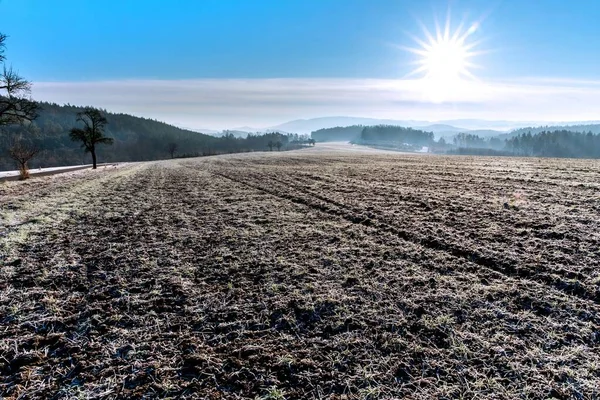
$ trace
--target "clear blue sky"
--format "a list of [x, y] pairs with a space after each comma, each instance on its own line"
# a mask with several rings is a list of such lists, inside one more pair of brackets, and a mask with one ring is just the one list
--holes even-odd
[[485, 77], [542, 76], [594, 79], [600, 77], [600, 0], [481, 0], [477, 1], [377, 0], [139, 0], [0, 0], [0, 31], [10, 35], [6, 54], [22, 74], [35, 81], [93, 80], [135, 78], [179, 79], [202, 78], [353, 77], [397, 78], [409, 71], [409, 55], [392, 45], [413, 45], [407, 33], [420, 34], [417, 18], [432, 28], [435, 14], [443, 20], [449, 4], [455, 22], [465, 15], [474, 20], [486, 15], [478, 35], [485, 40], [480, 47], [494, 52], [479, 56], [476, 62], [484, 67], [478, 74]]
[[[344, 115], [379, 118], [443, 120], [457, 118], [471, 118], [522, 121], [573, 121], [600, 120], [600, 0], [169, 0], [0, 0], [0, 32], [10, 35], [6, 53], [9, 63], [34, 84], [33, 95], [36, 99], [62, 103], [94, 105], [116, 111], [156, 118], [181, 126], [196, 128], [229, 128], [243, 125], [266, 127], [292, 119]], [[478, 80], [456, 80], [446, 61], [433, 63], [437, 80], [422, 76], [407, 76], [419, 58], [405, 49], [417, 45], [412, 37], [425, 38], [419, 20], [430, 31], [435, 31], [436, 17], [442, 26], [450, 9], [452, 32], [463, 19], [468, 26], [479, 21], [478, 29], [467, 39], [481, 52], [471, 60], [482, 68], [470, 70]]]

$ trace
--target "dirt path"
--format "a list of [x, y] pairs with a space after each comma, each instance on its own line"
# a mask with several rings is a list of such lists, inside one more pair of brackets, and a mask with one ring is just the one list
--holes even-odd
[[600, 166], [590, 161], [415, 156], [316, 150], [289, 153], [246, 154], [141, 164], [93, 173], [83, 172], [0, 186], [2, 262], [0, 280], [0, 364], [4, 398], [124, 398], [141, 397], [305, 399], [446, 398], [595, 398], [600, 386]]

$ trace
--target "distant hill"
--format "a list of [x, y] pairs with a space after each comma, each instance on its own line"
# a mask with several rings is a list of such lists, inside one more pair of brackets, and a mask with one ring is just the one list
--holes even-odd
[[[303, 134], [310, 134], [318, 141], [351, 141], [358, 135], [351, 127], [385, 125], [406, 127], [434, 133], [435, 139], [443, 138], [450, 141], [459, 133], [465, 133], [478, 136], [485, 139], [497, 138], [504, 139], [510, 138], [529, 130], [535, 133], [550, 129], [577, 131], [591, 131], [595, 133], [600, 132], [600, 122], [595, 121], [551, 124], [534, 128], [523, 128], [529, 126], [537, 126], [536, 122], [528, 121], [485, 120], [477, 119], [460, 119], [433, 121], [365, 118], [361, 117], [334, 116], [306, 119], [300, 119], [287, 122], [267, 128], [260, 128], [244, 127], [236, 129], [236, 131], [258, 132], [291, 132]], [[340, 128], [350, 128], [344, 131]]]
[[451, 132], [458, 133], [463, 132], [468, 129], [445, 124], [433, 124], [431, 125], [421, 126], [420, 129], [421, 129], [433, 132]]
[[466, 133], [479, 136], [479, 137], [486, 138], [498, 137], [499, 136], [508, 133], [504, 131], [488, 129], [469, 129], [462, 127], [458, 127], [450, 125], [444, 124], [436, 124], [420, 127], [418, 128], [425, 131], [433, 132], [438, 139], [442, 137], [446, 139], [451, 139], [459, 133]]
[[506, 134], [506, 132], [496, 130], [486, 129], [482, 129], [478, 130], [470, 130], [465, 133], [468, 133], [474, 135], [476, 135], [482, 138], [491, 138], [498, 137], [502, 135]]
[[581, 125], [569, 130], [552, 130], [543, 130], [540, 132], [531, 132], [527, 129], [515, 134], [513, 137], [505, 141], [505, 147], [517, 155], [528, 156], [555, 157], [584, 158], [600, 158], [600, 134], [595, 133], [589, 128], [594, 125]]
[[[386, 125], [384, 124], [377, 124], [375, 125], [361, 125], [341, 126], [319, 129], [311, 132], [311, 137], [320, 142], [343, 141], [351, 141], [358, 138], [362, 130], [366, 126]], [[468, 133], [477, 135], [483, 138], [487, 138], [496, 137], [506, 133], [505, 132], [492, 130], [470, 130], [449, 125], [443, 124], [428, 125], [418, 128], [420, 130], [433, 133], [436, 138], [444, 137], [446, 140], [450, 140], [459, 133]], [[413, 127], [395, 124], [390, 126], [411, 128], [416, 129]]]
[[515, 127], [514, 123], [506, 121], [462, 120], [451, 120], [434, 122], [430, 121], [386, 119], [380, 119], [356, 117], [320, 117], [322, 118], [304, 119], [291, 121], [268, 128], [287, 132], [310, 133], [324, 129], [354, 126], [366, 126], [387, 125], [407, 127], [433, 132], [437, 138], [441, 137], [450, 138], [456, 134], [462, 132], [470, 132], [474, 130], [479, 130], [485, 137], [489, 137], [506, 133], [511, 129]]
[[556, 125], [532, 127], [526, 127], [514, 130], [509, 133], [500, 136], [501, 139], [509, 139], [517, 136], [523, 134], [530, 133], [533, 135], [543, 132], [548, 131], [568, 131], [573, 132], [586, 133], [590, 132], [594, 134], [600, 134], [600, 126], [599, 122], [594, 124], [585, 124], [563, 125]]
[[222, 132], [212, 134], [215, 136], [220, 137], [228, 135], [232, 135], [237, 138], [247, 138], [250, 133], [249, 131], [235, 130], [223, 130]]
[[[506, 134], [512, 131], [525, 127], [543, 125], [540, 121], [518, 121], [496, 120], [470, 119], [434, 120], [429, 121], [421, 120], [384, 119], [342, 116], [329, 116], [306, 119], [299, 119], [268, 127], [256, 128], [246, 126], [232, 129], [234, 130], [250, 132], [268, 132], [273, 131], [306, 134], [322, 129], [361, 125], [365, 126], [386, 125], [409, 127], [433, 132], [437, 138], [441, 137], [450, 138], [460, 132], [476, 134], [482, 137], [492, 137]], [[598, 121], [583, 121], [579, 122], [558, 122], [550, 124], [553, 128], [560, 129], [566, 127], [570, 129], [574, 126], [600, 124]]]
[[[360, 125], [368, 126], [379, 125], [391, 125], [406, 126], [419, 124], [419, 121], [408, 121], [388, 119], [380, 119], [356, 117], [324, 117], [308, 119], [302, 119], [291, 121], [267, 128], [281, 131], [301, 133], [307, 134], [320, 129]], [[422, 124], [430, 124], [432, 123], [422, 121]]]
[[436, 123], [457, 126], [471, 131], [474, 130], [485, 130], [508, 131], [537, 123], [533, 121], [518, 121], [496, 120], [468, 119], [453, 119], [451, 120], [444, 120], [438, 121]]
[[318, 142], [329, 142], [348, 141], [352, 141], [359, 138], [364, 127], [363, 125], [351, 125], [353, 126], [341, 127], [324, 128], [312, 132], [311, 137]]
[[212, 135], [218, 134], [222, 131], [217, 130], [209, 129], [200, 128], [202, 129], [193, 129], [185, 127], [179, 127], [182, 129], [191, 131], [201, 133]]
[[368, 126], [358, 125], [353, 125], [346, 127], [337, 127], [320, 129], [311, 133], [311, 137], [318, 142], [350, 141], [363, 144], [386, 145], [392, 144], [395, 146], [401, 145], [418, 146], [420, 147], [430, 143], [434, 137], [433, 133], [394, 125], [372, 125]]
[[[293, 142], [300, 143], [302, 139], [297, 136], [274, 133], [248, 136], [246, 131], [244, 135], [231, 133], [218, 137], [180, 128], [155, 120], [124, 114], [120, 114], [103, 111], [108, 121], [105, 134], [114, 139], [114, 144], [109, 146], [99, 146], [97, 150], [99, 162], [136, 161], [145, 161], [169, 158], [168, 146], [171, 142], [177, 145], [176, 155], [198, 155], [260, 150], [267, 150], [268, 141], [284, 143], [283, 149], [291, 147]], [[40, 103], [42, 108], [37, 119], [26, 128], [19, 126], [4, 127], [0, 133], [0, 170], [14, 169], [13, 162], [7, 157], [11, 137], [18, 135], [42, 150], [31, 162], [31, 167], [51, 167], [89, 163], [91, 157], [83, 151], [80, 143], [71, 141], [69, 134], [70, 129], [82, 125], [76, 122], [76, 113], [82, 111], [83, 107], [45, 103]]]
[[432, 132], [428, 132], [421, 130], [390, 125], [376, 125], [374, 126], [367, 126], [362, 129], [358, 143], [370, 145], [380, 145], [394, 147], [409, 150], [418, 150], [425, 146], [429, 145], [434, 141], [434, 136]]

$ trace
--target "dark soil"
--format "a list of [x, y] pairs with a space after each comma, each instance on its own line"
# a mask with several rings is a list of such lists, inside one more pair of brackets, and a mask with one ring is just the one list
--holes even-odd
[[600, 165], [593, 161], [300, 152], [296, 153], [228, 156], [131, 165], [122, 168], [83, 172], [0, 185], [2, 252], [0, 259], [0, 390], [3, 398], [151, 398], [374, 399], [378, 398], [597, 399], [600, 395]]

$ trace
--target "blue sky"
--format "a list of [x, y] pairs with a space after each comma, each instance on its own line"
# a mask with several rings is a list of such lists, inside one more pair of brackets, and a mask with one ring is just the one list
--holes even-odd
[[[0, 0], [0, 31], [9, 35], [6, 54], [10, 63], [35, 84], [33, 94], [46, 100], [76, 103], [81, 101], [121, 111], [156, 117], [181, 125], [200, 127], [274, 123], [285, 119], [316, 117], [335, 112], [363, 116], [438, 119], [468, 117], [544, 120], [553, 116], [568, 120], [592, 118], [592, 108], [581, 109], [581, 105], [597, 98], [596, 91], [589, 91], [600, 79], [600, 23], [600, 1], [590, 0], [469, 0], [444, 1], [398, 0], [176, 0], [168, 1], [62, 0]], [[468, 26], [477, 22], [479, 27], [469, 38], [481, 52], [472, 59], [479, 67], [471, 72], [487, 86], [485, 90], [468, 85], [474, 96], [459, 98], [453, 95], [438, 102], [416, 97], [406, 74], [415, 68], [415, 56], [404, 48], [418, 46], [410, 36], [424, 37], [419, 21], [433, 32], [436, 18], [443, 25], [449, 9], [452, 32], [463, 20]], [[521, 107], [507, 108], [514, 98], [541, 94], [573, 99], [577, 105], [559, 115], [547, 111], [547, 102], [532, 98], [529, 114]], [[364, 106], [339, 100], [349, 92], [366, 97]], [[242, 113], [249, 105], [271, 107], [270, 111]], [[507, 97], [499, 104], [488, 101], [500, 92]], [[128, 93], [121, 92], [117, 82], [128, 80]], [[398, 97], [391, 96], [385, 82], [398, 90]], [[209, 96], [215, 101], [208, 105], [201, 99]], [[132, 96], [139, 92], [142, 105]], [[294, 98], [290, 90], [302, 93]]]

